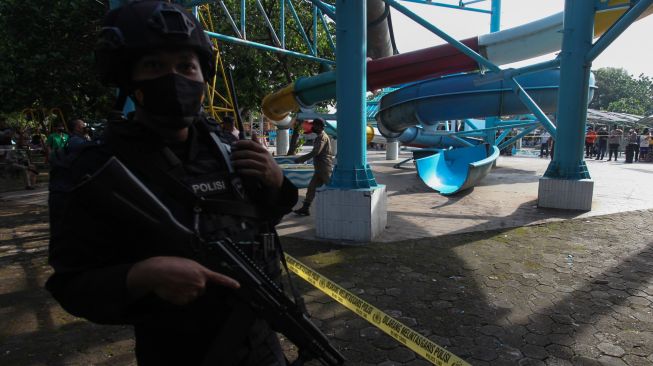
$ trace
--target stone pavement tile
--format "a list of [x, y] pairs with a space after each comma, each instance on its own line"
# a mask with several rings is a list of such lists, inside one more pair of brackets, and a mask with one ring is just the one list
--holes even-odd
[[625, 349], [627, 353], [639, 356], [644, 356], [653, 355], [653, 332], [643, 332], [633, 329], [621, 332], [616, 335], [617, 339], [620, 341], [620, 345]]
[[545, 359], [548, 355], [548, 353], [544, 347], [536, 345], [530, 344], [529, 344], [522, 347], [521, 348], [522, 353], [527, 357], [535, 359], [541, 360]]
[[583, 356], [575, 356], [572, 360], [573, 365], [582, 366], [602, 366], [600, 362], [594, 359]]
[[363, 342], [356, 343], [354, 348], [360, 353], [361, 361], [376, 364], [383, 362], [388, 360], [388, 353], [373, 346], [372, 344]]
[[383, 334], [381, 330], [380, 331], [377, 327], [371, 326], [364, 328], [359, 331], [359, 336], [362, 338], [367, 339], [374, 340], [378, 338]]
[[561, 359], [553, 356], [549, 356], [545, 361], [546, 366], [573, 366], [572, 362], [571, 361], [566, 359]]
[[576, 339], [572, 335], [564, 334], [549, 334], [548, 336], [547, 334], [548, 341], [552, 344], [564, 346], [571, 346], [576, 343]]
[[482, 326], [479, 330], [482, 334], [489, 336], [499, 337], [506, 334], [506, 333], [505, 329], [499, 326], [495, 325], [484, 325], [486, 326]]
[[393, 361], [383, 361], [385, 362], [378, 363], [377, 366], [400, 366], [404, 364], [402, 363], [401, 363]]
[[552, 343], [547, 335], [531, 333], [528, 333], [524, 338], [524, 339], [528, 344], [543, 347], [548, 345]]
[[421, 359], [417, 359], [413, 360], [404, 364], [406, 366], [431, 366], [432, 364], [428, 362]]
[[495, 360], [498, 356], [495, 347], [489, 347], [480, 345], [471, 348], [470, 353], [472, 358], [478, 360], [489, 362]]
[[372, 344], [375, 348], [383, 350], [391, 350], [401, 346], [400, 345], [396, 340], [389, 336], [384, 334], [380, 335], [382, 336], [376, 338], [372, 340]]
[[641, 356], [631, 355], [624, 355], [626, 356], [622, 357], [623, 361], [626, 362], [627, 365], [632, 366], [649, 366], [651, 365], [651, 361], [646, 358]]
[[520, 360], [519, 359], [518, 365], [521, 366], [544, 366], [546, 365], [543, 361], [539, 359], [528, 358], [524, 358]]
[[602, 365], [609, 366], [626, 366], [627, 364], [620, 358], [604, 355], [603, 355], [598, 358], [598, 360]]
[[392, 350], [388, 351], [388, 356], [390, 360], [397, 362], [403, 363], [408, 362], [414, 360], [416, 356], [414, 352], [406, 348], [402, 347], [399, 347]]
[[618, 357], [622, 357], [625, 353], [625, 351], [620, 347], [614, 344], [610, 343], [600, 343], [597, 347], [602, 353], [609, 356]]
[[562, 359], [569, 360], [573, 358], [573, 351], [570, 347], [562, 345], [556, 344], [549, 344], [549, 345], [545, 347], [546, 351], [551, 355], [559, 359]]

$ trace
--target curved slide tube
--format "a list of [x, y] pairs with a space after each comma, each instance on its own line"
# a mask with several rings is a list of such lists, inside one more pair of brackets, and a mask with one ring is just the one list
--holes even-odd
[[[481, 74], [475, 73], [448, 77], [419, 82], [387, 94], [381, 99], [377, 116], [378, 128], [385, 137], [398, 137], [406, 129], [420, 124], [429, 125], [445, 120], [521, 114], [531, 113], [509, 86], [501, 80], [485, 83], [484, 79], [492, 77], [492, 73]], [[557, 68], [520, 76], [516, 78], [520, 84], [538, 104], [544, 112], [556, 111], [560, 72]]]
[[[493, 77], [491, 73], [483, 74], [466, 74], [430, 80], [417, 83], [387, 94], [381, 99], [377, 116], [377, 125], [383, 135], [390, 138], [398, 138], [407, 133], [406, 130], [418, 125], [433, 125], [439, 121], [457, 119], [524, 114], [531, 113], [510, 87], [500, 80], [486, 83], [482, 79]], [[560, 73], [559, 68], [518, 76], [516, 79], [545, 113], [554, 112], [557, 108]], [[590, 94], [588, 100], [592, 99], [595, 86], [594, 75], [590, 74]], [[423, 138], [417, 144], [428, 146], [437, 146], [439, 141], [432, 140], [432, 145]]]
[[444, 150], [440, 153], [416, 160], [417, 171], [420, 178], [431, 188], [438, 191], [443, 195], [451, 195], [474, 186], [490, 172], [494, 163], [498, 157], [500, 152], [496, 146], [491, 146], [488, 144], [482, 144], [477, 146], [448, 150]]

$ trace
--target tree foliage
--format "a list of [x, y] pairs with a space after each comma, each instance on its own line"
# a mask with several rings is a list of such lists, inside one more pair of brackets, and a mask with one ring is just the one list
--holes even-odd
[[[0, 113], [5, 114], [19, 112], [25, 108], [62, 108], [67, 119], [78, 116], [89, 118], [106, 116], [115, 92], [101, 85], [97, 80], [94, 68], [93, 51], [101, 19], [109, 7], [108, 0], [2, 0], [0, 4], [0, 59], [0, 87], [3, 103], [0, 107]], [[263, 97], [278, 88], [286, 85], [301, 76], [309, 76], [319, 72], [320, 67], [318, 63], [221, 41], [220, 50], [227, 64], [232, 66], [236, 89], [241, 109], [258, 110]], [[271, 35], [254, 1], [247, 1], [247, 40], [272, 45]], [[290, 10], [287, 5], [286, 10], [286, 48], [298, 52], [309, 53]], [[312, 6], [306, 1], [293, 1], [301, 22], [311, 42], [315, 36], [312, 29]], [[216, 32], [235, 36], [225, 14], [219, 6], [213, 4], [212, 11]], [[279, 32], [279, 0], [264, 0], [262, 3], [275, 29]], [[320, 24], [318, 34], [318, 57], [335, 59], [324, 35], [324, 31]], [[238, 24], [240, 0], [226, 0], [226, 4]]]
[[623, 68], [612, 68], [608, 67], [599, 69], [594, 71], [597, 87], [590, 108], [615, 112], [627, 113], [639, 115], [649, 115], [653, 113], [653, 80], [647, 76], [641, 75], [636, 79]]
[[108, 6], [98, 1], [76, 0], [3, 0], [0, 4], [0, 27], [3, 31], [0, 35], [0, 67], [3, 71], [0, 75], [0, 89], [3, 95], [0, 111], [6, 113], [19, 111], [27, 107], [44, 108], [61, 108], [67, 117], [93, 115], [95, 111], [104, 112], [111, 92], [98, 83], [93, 68], [93, 49], [100, 18], [106, 11]]

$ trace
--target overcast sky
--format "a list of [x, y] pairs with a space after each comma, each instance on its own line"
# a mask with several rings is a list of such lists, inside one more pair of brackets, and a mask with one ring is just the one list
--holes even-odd
[[[650, 38], [653, 34], [653, 14], [633, 24], [596, 59], [593, 64], [593, 69], [604, 67], [622, 67], [636, 77], [642, 73], [653, 78], [653, 48], [650, 42]], [[486, 14], [448, 9], [430, 5], [424, 5], [402, 2], [403, 5], [416, 12], [458, 40], [478, 35], [489, 33], [490, 16]], [[564, 0], [502, 0], [501, 29], [505, 29], [530, 22], [561, 11], [564, 7]], [[400, 52], [406, 52], [443, 43], [441, 39], [393, 9], [392, 18], [396, 41]], [[528, 64], [539, 61], [551, 59], [556, 55], [552, 54], [525, 62]], [[489, 8], [490, 1], [471, 5], [481, 8]], [[518, 63], [517, 66], [525, 63]]]

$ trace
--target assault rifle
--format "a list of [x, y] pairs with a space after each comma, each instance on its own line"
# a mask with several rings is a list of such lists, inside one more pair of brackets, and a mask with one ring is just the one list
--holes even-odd
[[211, 263], [219, 263], [219, 268], [210, 268], [233, 277], [240, 282], [241, 287], [233, 291], [239, 303], [244, 306], [250, 306], [258, 316], [266, 320], [274, 330], [282, 334], [298, 347], [299, 357], [293, 364], [298, 366], [311, 359], [316, 359], [326, 366], [343, 365], [345, 357], [331, 344], [326, 336], [310, 321], [302, 303], [291, 300], [277, 284], [272, 280], [235, 244], [229, 240], [206, 242], [196, 237], [194, 232], [179, 222], [165, 205], [117, 158], [113, 157], [100, 169], [75, 189], [75, 193], [92, 199], [94, 205], [110, 211], [161, 237], [165, 237], [167, 242], [171, 241], [201, 245], [201, 252], [208, 253], [212, 257]]

